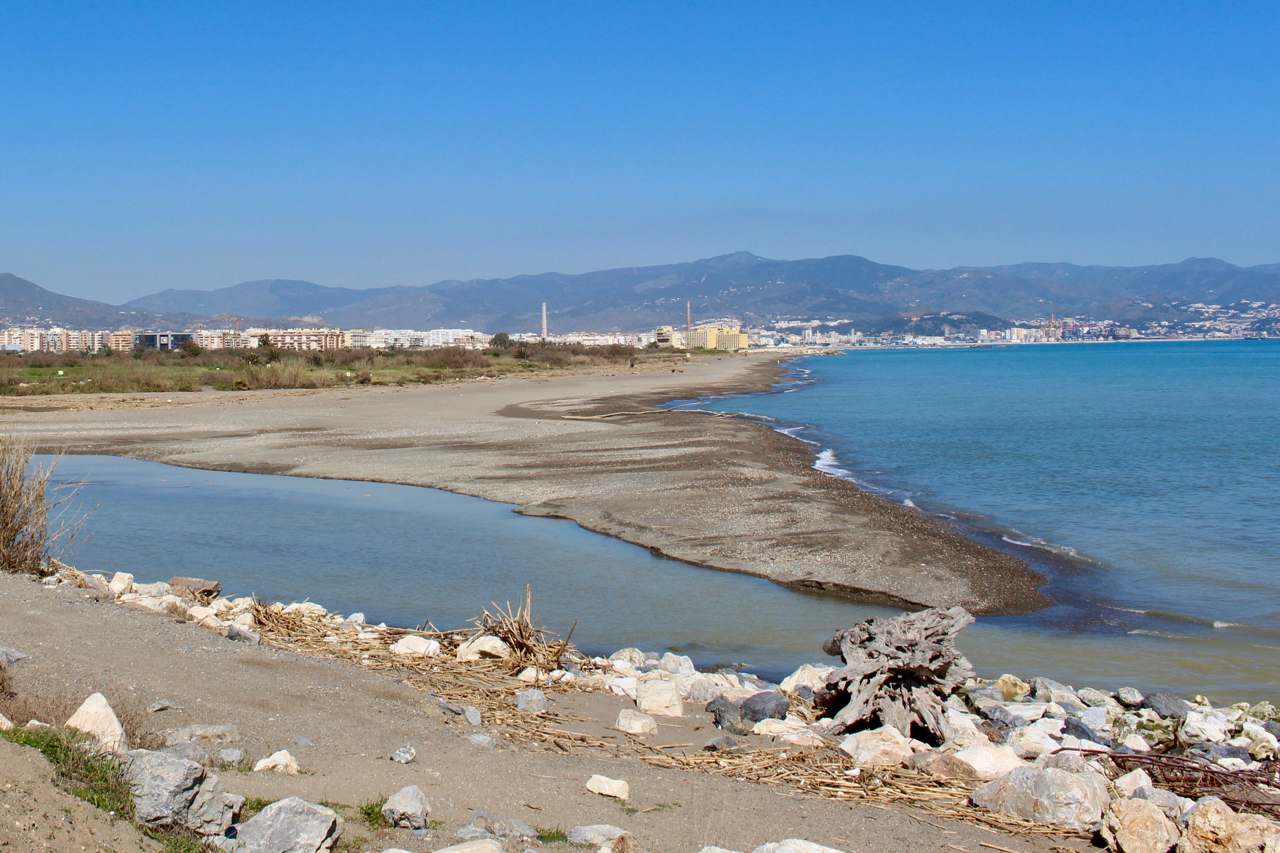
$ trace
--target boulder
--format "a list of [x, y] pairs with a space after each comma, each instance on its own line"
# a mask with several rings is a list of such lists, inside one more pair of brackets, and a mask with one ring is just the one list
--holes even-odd
[[414, 784], [403, 788], [387, 800], [382, 807], [381, 812], [385, 820], [392, 826], [411, 829], [424, 829], [428, 826], [427, 817], [430, 810], [428, 801], [424, 793]]
[[497, 637], [486, 635], [479, 635], [459, 646], [456, 652], [456, 659], [460, 661], [470, 661], [488, 658], [504, 659], [512, 656], [512, 651], [506, 643]]
[[233, 724], [217, 724], [213, 725], [194, 725], [185, 727], [169, 734], [166, 739], [166, 745], [172, 745], [184, 741], [190, 741], [203, 745], [228, 742], [235, 742], [241, 740], [241, 735], [239, 727]]
[[1145, 787], [1152, 787], [1153, 783], [1149, 775], [1143, 770], [1139, 768], [1119, 776], [1112, 781], [1112, 787], [1117, 796], [1122, 799], [1128, 799], [1133, 797], [1138, 789]]
[[974, 805], [999, 813], [1012, 815], [1033, 822], [1050, 824], [1078, 831], [1090, 831], [1097, 825], [1110, 798], [1105, 777], [1095, 773], [1072, 773], [1056, 769], [1041, 769], [1023, 766], [972, 793], [971, 801]]
[[234, 832], [234, 853], [315, 853], [332, 849], [344, 828], [343, 820], [333, 811], [325, 807], [309, 803], [297, 797], [292, 797], [270, 804], [247, 822], [234, 825], [228, 835]]
[[1035, 766], [1044, 769], [1052, 768], [1074, 773], [1083, 773], [1092, 771], [1088, 760], [1080, 752], [1072, 751], [1046, 753], [1036, 759]]
[[247, 643], [251, 645], [259, 645], [261, 641], [261, 635], [237, 624], [234, 623], [226, 626], [226, 636], [229, 640]]
[[440, 643], [436, 640], [414, 635], [409, 635], [401, 638], [389, 648], [393, 654], [405, 656], [413, 656], [434, 657], [439, 655], [441, 650]]
[[1042, 754], [1056, 750], [1058, 745], [1051, 735], [1042, 728], [1035, 726], [1031, 726], [1024, 728], [1018, 729], [1008, 734], [1005, 742], [1021, 757], [1035, 758]]
[[744, 735], [752, 732], [753, 726], [750, 722], [743, 720], [740, 710], [736, 704], [726, 697], [721, 696], [712, 700], [706, 705], [705, 710], [713, 715], [714, 722], [717, 727], [735, 734]]
[[171, 594], [162, 596], [156, 599], [157, 603], [153, 608], [153, 612], [163, 615], [170, 615], [177, 619], [186, 621], [189, 617], [189, 607], [180, 597]]
[[1180, 743], [1188, 746], [1203, 742], [1214, 743], [1222, 743], [1228, 739], [1228, 725], [1224, 717], [1218, 713], [1207, 714], [1194, 710], [1190, 710], [1182, 717], [1177, 736]]
[[1119, 745], [1127, 748], [1138, 754], [1149, 752], [1152, 748], [1141, 735], [1136, 733], [1132, 733], [1127, 735], [1119, 741]]
[[253, 766], [253, 772], [263, 772], [269, 770], [290, 775], [296, 775], [299, 771], [299, 766], [291, 754], [286, 750], [281, 750], [259, 761]]
[[462, 840], [491, 839], [496, 838], [523, 841], [533, 840], [537, 835], [537, 830], [522, 821], [512, 818], [503, 818], [486, 810], [480, 810], [475, 813], [469, 823], [456, 832], [456, 837]]
[[200, 785], [183, 821], [185, 826], [203, 836], [222, 836], [236, 820], [245, 802], [244, 797], [227, 792], [222, 787], [216, 775], [208, 775]]
[[166, 754], [192, 761], [206, 767], [211, 764], [210, 755], [201, 747], [192, 741], [182, 741], [165, 747], [159, 750]]
[[1193, 708], [1188, 702], [1170, 693], [1161, 691], [1146, 696], [1142, 703], [1142, 707], [1150, 709], [1163, 718], [1172, 718], [1181, 719]]
[[966, 780], [975, 780], [979, 778], [977, 772], [972, 765], [955, 757], [954, 755], [935, 751], [918, 753], [912, 756], [910, 763], [913, 768], [919, 772], [932, 777]]
[[1021, 769], [1026, 767], [1013, 748], [1007, 745], [1002, 746], [978, 747], [962, 750], [955, 753], [955, 757], [973, 768], [979, 779], [988, 780], [998, 779], [1016, 769]]
[[605, 796], [612, 797], [624, 801], [629, 799], [629, 784], [625, 781], [612, 779], [597, 774], [590, 777], [586, 784], [586, 789], [590, 792]]
[[80, 731], [93, 737], [103, 749], [113, 752], [122, 752], [126, 747], [126, 734], [116, 715], [104, 696], [100, 693], [93, 693], [66, 722], [67, 727]]
[[1139, 799], [1120, 799], [1109, 803], [1104, 816], [1101, 831], [1102, 836], [1110, 848], [1121, 853], [1168, 853], [1178, 841], [1180, 834], [1177, 826], [1152, 802]]
[[1031, 696], [1031, 686], [1017, 677], [1010, 674], [1004, 674], [996, 681], [994, 686], [1000, 693], [1003, 699], [1010, 702], [1021, 701]]
[[668, 652], [663, 654], [658, 664], [658, 668], [675, 675], [690, 677], [696, 673], [696, 668], [689, 657]]
[[132, 591], [134, 584], [134, 575], [123, 572], [116, 572], [108, 584], [109, 589], [118, 596]]
[[623, 709], [619, 714], [614, 727], [631, 735], [641, 736], [656, 733], [657, 725], [655, 719], [650, 715], [629, 709]]
[[894, 767], [901, 766], [912, 758], [913, 753], [906, 738], [892, 726], [885, 726], [875, 730], [861, 732], [846, 736], [840, 743], [839, 750], [849, 756], [858, 767]]
[[1074, 690], [1067, 686], [1048, 678], [1035, 678], [1032, 682], [1033, 692], [1037, 701], [1044, 702], [1056, 702], [1060, 704], [1066, 703], [1079, 706], [1083, 704]]
[[1236, 813], [1219, 799], [1207, 796], [1199, 802], [1189, 817], [1185, 831], [1177, 847], [1177, 853], [1267, 853], [1280, 849], [1280, 826], [1258, 815]]
[[618, 651], [609, 656], [610, 661], [619, 661], [624, 662], [636, 670], [641, 669], [646, 663], [646, 656], [643, 652], [636, 648], [626, 648]]
[[205, 774], [205, 770], [200, 764], [181, 758], [147, 750], [134, 750], [124, 755], [124, 776], [130, 787], [135, 806], [135, 817], [138, 822], [151, 828], [164, 828], [182, 826]]
[[1168, 817], [1175, 822], [1180, 822], [1183, 816], [1193, 808], [1195, 804], [1192, 800], [1177, 795], [1167, 790], [1147, 786], [1136, 789], [1132, 798], [1146, 800], [1152, 802]]
[[783, 720], [768, 718], [756, 722], [751, 728], [752, 733], [762, 736], [777, 738], [786, 743], [790, 743], [802, 746], [823, 746], [826, 742], [821, 735], [809, 728], [807, 724], [795, 717], [789, 717]]
[[217, 628], [218, 621], [216, 617], [218, 612], [213, 608], [205, 606], [193, 606], [188, 609], [187, 615], [190, 620], [199, 623], [203, 623], [207, 620], [211, 620]]
[[741, 715], [745, 720], [754, 723], [764, 719], [781, 719], [785, 718], [790, 708], [790, 700], [780, 692], [762, 692], [743, 699], [739, 707]]
[[135, 584], [133, 592], [139, 595], [155, 598], [157, 599], [162, 596], [171, 594], [172, 591], [168, 583], [161, 582], [146, 584]]
[[1142, 706], [1145, 698], [1141, 692], [1134, 688], [1130, 687], [1121, 687], [1117, 692], [1116, 698], [1120, 704], [1127, 708], [1137, 708]]
[[1064, 720], [1063, 731], [1064, 738], [1069, 736], [1084, 741], [1105, 745], [1111, 743], [1109, 739], [1095, 731], [1094, 729], [1078, 718], [1069, 717]]
[[803, 664], [795, 672], [783, 679], [780, 685], [780, 689], [787, 692], [795, 693], [799, 687], [808, 687], [812, 692], [825, 685], [827, 675], [834, 671], [835, 667], [828, 665], [817, 665]]
[[683, 716], [683, 705], [677, 685], [673, 681], [646, 675], [638, 680], [636, 690], [637, 707], [641, 712], [656, 716], [677, 717]]
[[682, 700], [701, 705], [711, 701], [718, 696], [722, 695], [722, 690], [705, 677], [696, 676], [684, 681], [681, 688]]
[[548, 706], [547, 695], [541, 690], [533, 688], [516, 693], [517, 709], [522, 712], [532, 714], [540, 714], [546, 711]]

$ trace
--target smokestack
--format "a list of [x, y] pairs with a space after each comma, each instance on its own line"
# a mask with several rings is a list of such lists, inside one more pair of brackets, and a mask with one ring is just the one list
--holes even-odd
[[542, 338], [545, 342], [548, 333], [547, 324], [547, 306], [546, 302], [542, 302]]
[[687, 300], [687, 321], [685, 346], [687, 358], [691, 347], [692, 342], [691, 331], [691, 300]]

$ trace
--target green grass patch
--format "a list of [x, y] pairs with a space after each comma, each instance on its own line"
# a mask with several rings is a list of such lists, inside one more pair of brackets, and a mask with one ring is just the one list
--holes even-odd
[[242, 807], [240, 817], [241, 822], [245, 821], [256, 815], [274, 801], [255, 797], [246, 797]]
[[209, 848], [205, 846], [204, 839], [197, 833], [191, 830], [183, 828], [174, 828], [160, 829], [142, 828], [143, 834], [161, 843], [167, 853], [208, 853]]
[[537, 838], [538, 842], [549, 843], [564, 842], [568, 840], [567, 832], [561, 827], [553, 828], [537, 828]]
[[378, 797], [362, 804], [357, 809], [361, 820], [371, 829], [376, 830], [387, 828], [391, 825], [383, 815], [382, 808], [388, 799], [380, 794]]
[[101, 809], [126, 819], [132, 819], [134, 810], [130, 787], [124, 776], [123, 769], [115, 756], [90, 749], [84, 736], [72, 730], [48, 728], [26, 729], [15, 728], [0, 733], [8, 741], [39, 750], [53, 767], [59, 785], [73, 795]]

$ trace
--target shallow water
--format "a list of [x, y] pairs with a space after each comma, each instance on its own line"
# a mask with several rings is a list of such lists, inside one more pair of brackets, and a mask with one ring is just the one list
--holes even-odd
[[1280, 659], [1280, 342], [1180, 342], [944, 350], [872, 350], [801, 360], [796, 380], [768, 394], [713, 399], [705, 407], [771, 418], [776, 427], [813, 443], [819, 468], [930, 512], [959, 519], [980, 539], [1025, 557], [1051, 578], [1046, 591], [1059, 605], [1029, 617], [982, 620], [1008, 642], [974, 650], [985, 667], [1023, 670], [1017, 659], [1030, 658], [1045, 672], [1083, 672], [1082, 680], [1161, 685], [1220, 698], [1276, 698]]

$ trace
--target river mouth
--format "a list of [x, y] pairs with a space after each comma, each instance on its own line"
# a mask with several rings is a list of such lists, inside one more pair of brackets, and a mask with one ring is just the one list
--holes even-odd
[[[284, 601], [312, 600], [340, 613], [363, 612], [369, 621], [409, 627], [430, 623], [441, 629], [463, 628], [486, 607], [522, 599], [528, 585], [539, 624], [564, 636], [572, 629], [574, 643], [587, 653], [606, 654], [625, 646], [690, 655], [699, 667], [738, 666], [777, 680], [803, 663], [835, 662], [820, 651], [831, 634], [867, 617], [900, 612], [655, 556], [644, 548], [586, 530], [567, 520], [519, 516], [509, 505], [423, 487], [193, 469], [111, 456], [69, 455], [59, 460], [56, 481], [84, 482], [76, 504], [92, 512], [85, 529], [89, 534], [70, 561], [83, 571], [132, 572], [141, 583], [189, 574], [219, 580], [227, 592]], [[1045, 675], [1081, 686], [1159, 688], [1210, 695], [1220, 701], [1271, 699], [1266, 666], [1228, 684], [1217, 674], [1239, 651], [1240, 638], [1225, 635], [1198, 642], [1195, 656], [1170, 655], [1167, 636], [1129, 636], [1123, 648], [1097, 632], [1067, 630], [1028, 616], [981, 619], [961, 635], [961, 645], [981, 675]]]

